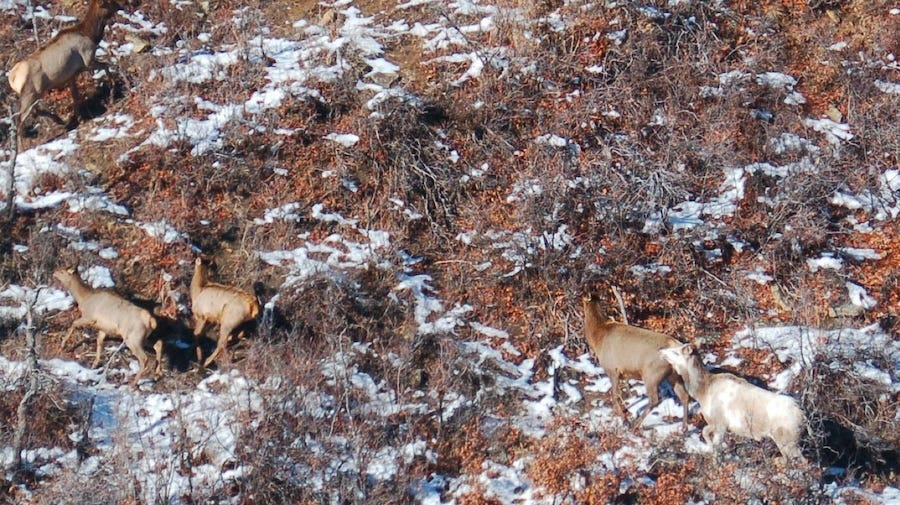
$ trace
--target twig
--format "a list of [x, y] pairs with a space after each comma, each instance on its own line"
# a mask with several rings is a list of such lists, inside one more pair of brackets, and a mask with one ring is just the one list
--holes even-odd
[[628, 321], [624, 301], [619, 290], [616, 285], [611, 285], [611, 288], [616, 299], [618, 303], [620, 312], [621, 314], [623, 323], [627, 325]]
[[706, 269], [701, 268], [701, 271], [705, 274], [713, 279], [723, 286], [723, 287], [728, 288], [729, 292], [731, 287], [724, 281], [720, 278], [710, 272]]
[[124, 339], [123, 341], [110, 356], [103, 368], [103, 375], [106, 376], [109, 368], [113, 360], [125, 346]]
[[22, 450], [29, 420], [29, 408], [32, 401], [39, 391], [40, 387], [38, 363], [36, 347], [36, 337], [34, 329], [33, 308], [36, 303], [41, 287], [35, 293], [34, 297], [26, 307], [26, 323], [24, 329], [26, 337], [27, 353], [27, 372], [28, 388], [20, 402], [17, 408], [17, 421], [12, 445], [13, 453], [13, 458], [8, 469], [13, 481], [18, 479], [22, 463]]
[[[9, 161], [8, 175], [9, 177], [6, 190], [7, 196], [7, 220], [8, 232], [12, 231], [13, 222], [15, 218], [15, 171], [18, 153], [19, 144], [18, 119], [11, 109], [9, 115], [10, 121], [10, 138], [12, 142], [12, 148], [11, 146], [12, 155]], [[11, 234], [7, 232], [7, 237]], [[19, 116], [21, 118], [21, 111]]]

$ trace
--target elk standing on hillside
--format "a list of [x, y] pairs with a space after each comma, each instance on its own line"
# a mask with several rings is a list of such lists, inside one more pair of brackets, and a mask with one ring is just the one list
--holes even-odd
[[585, 338], [598, 363], [604, 370], [611, 380], [614, 407], [625, 418], [626, 414], [619, 387], [619, 378], [640, 378], [645, 384], [649, 402], [647, 407], [634, 423], [635, 428], [640, 426], [644, 419], [659, 402], [658, 387], [664, 379], [669, 381], [683, 407], [683, 429], [687, 430], [689, 397], [681, 378], [659, 354], [660, 349], [681, 345], [679, 341], [666, 335], [609, 320], [602, 316], [596, 297], [587, 292], [583, 297], [583, 304], [585, 320]]
[[[133, 386], [137, 384], [147, 368], [148, 356], [144, 349], [150, 335], [157, 326], [157, 321], [148, 311], [133, 304], [112, 291], [104, 289], [95, 289], [87, 286], [73, 270], [57, 270], [52, 276], [74, 297], [82, 316], [74, 321], [61, 345], [64, 349], [74, 330], [79, 327], [95, 327], [98, 331], [96, 354], [92, 367], [97, 367], [101, 359], [104, 340], [108, 334], [121, 337], [126, 345], [139, 361], [140, 369], [133, 381]], [[156, 376], [161, 375], [162, 369], [163, 340], [159, 340], [152, 345], [156, 353]]]
[[[208, 267], [199, 256], [195, 262], [195, 267], [190, 289], [194, 327], [195, 342], [198, 361], [201, 365], [201, 370], [213, 362], [221, 353], [225, 352], [231, 334], [243, 324], [256, 318], [259, 313], [259, 304], [255, 296], [237, 288], [209, 282], [208, 277]], [[208, 321], [219, 325], [219, 333], [216, 349], [204, 362], [202, 358], [202, 350], [198, 342]], [[244, 331], [240, 331], [234, 340], [242, 338]]]
[[799, 441], [806, 421], [803, 413], [793, 398], [760, 388], [730, 373], [710, 373], [690, 345], [686, 344], [678, 347], [660, 350], [660, 354], [684, 379], [686, 387], [691, 396], [698, 400], [701, 412], [707, 423], [702, 432], [704, 439], [713, 446], [719, 446], [725, 432], [730, 431], [738, 435], [759, 440], [764, 437], [772, 438], [785, 458], [805, 461], [799, 448]]
[[[86, 13], [81, 21], [60, 31], [49, 43], [13, 66], [8, 75], [9, 83], [14, 92], [20, 96], [20, 105], [16, 122], [18, 135], [21, 139], [25, 119], [37, 102], [50, 90], [68, 86], [72, 95], [73, 103], [73, 115], [69, 123], [76, 121], [81, 100], [76, 81], [79, 74], [93, 65], [95, 52], [103, 36], [107, 23], [122, 7], [116, 0], [91, 0]], [[48, 116], [60, 124], [64, 123], [58, 116], [48, 111], [40, 111], [36, 113]]]

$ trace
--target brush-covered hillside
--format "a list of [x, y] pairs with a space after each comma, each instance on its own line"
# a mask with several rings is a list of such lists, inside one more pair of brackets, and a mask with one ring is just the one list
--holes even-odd
[[[19, 97], [3, 81], [0, 168], [0, 504], [593, 504], [900, 503], [900, 62], [900, 5], [882, 0], [631, 1], [395, 0], [147, 0], [126, 6], [111, 19], [97, 50], [98, 65], [79, 76], [79, 121], [64, 126], [35, 114], [15, 133]], [[807, 418], [802, 445], [805, 462], [782, 460], [774, 442], [729, 436], [718, 452], [705, 444], [697, 402], [692, 402], [688, 431], [681, 432], [682, 410], [670, 388], [638, 428], [630, 424], [648, 405], [644, 382], [632, 379], [624, 390], [627, 419], [614, 410], [609, 377], [590, 353], [584, 337], [583, 294], [598, 297], [603, 315], [693, 343], [705, 363], [797, 399]], [[96, 329], [77, 327], [65, 347], [62, 341], [81, 314], [72, 296], [52, 275], [70, 268], [91, 288], [109, 288], [152, 313], [157, 324], [149, 340], [164, 343], [163, 375], [148, 373], [132, 388], [139, 361], [111, 335], [94, 369]], [[209, 280], [250, 293], [259, 300], [260, 313], [205, 371], [196, 360], [190, 286], [197, 257], [210, 261]], [[5, 72], [85, 14], [87, 1], [0, 0], [0, 46]], [[66, 88], [47, 93], [37, 106], [67, 119], [72, 99]], [[204, 358], [214, 349], [219, 327], [211, 325], [198, 340]]]

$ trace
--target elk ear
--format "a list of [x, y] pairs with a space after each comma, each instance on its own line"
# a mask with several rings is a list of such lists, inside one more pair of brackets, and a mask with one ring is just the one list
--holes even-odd
[[690, 356], [694, 351], [693, 347], [689, 344], [684, 344], [681, 348], [681, 353], [685, 356]]

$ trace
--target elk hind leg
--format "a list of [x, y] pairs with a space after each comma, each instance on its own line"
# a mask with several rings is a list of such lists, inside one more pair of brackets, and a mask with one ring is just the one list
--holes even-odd
[[644, 379], [646, 391], [648, 398], [648, 403], [641, 414], [636, 419], [633, 424], [632, 428], [635, 429], [639, 428], [644, 420], [649, 414], [659, 403], [659, 397], [658, 390], [661, 379], [654, 376]]
[[202, 347], [200, 343], [202, 334], [205, 328], [206, 322], [205, 318], [199, 317], [195, 315], [194, 318], [194, 342], [197, 360], [202, 370], [203, 366]]
[[126, 341], [126, 344], [139, 361], [139, 370], [132, 382], [132, 386], [135, 387], [137, 386], [145, 371], [147, 367], [148, 357], [146, 353], [140, 346], [141, 345], [134, 346], [130, 344]]
[[613, 371], [608, 373], [612, 386], [611, 393], [614, 410], [620, 415], [627, 420], [627, 409], [626, 409], [621, 395], [620, 384], [620, 377], [617, 371]]
[[164, 344], [161, 338], [154, 343], [153, 347], [155, 351], [156, 365], [155, 374], [157, 378], [162, 376], [162, 370], [163, 364], [162, 359]]
[[218, 340], [217, 345], [215, 349], [211, 355], [207, 358], [203, 364], [204, 367], [208, 366], [215, 361], [220, 354], [227, 354], [226, 348], [227, 346], [228, 336], [229, 335], [225, 334], [220, 336]]

